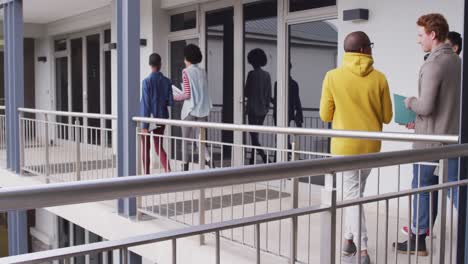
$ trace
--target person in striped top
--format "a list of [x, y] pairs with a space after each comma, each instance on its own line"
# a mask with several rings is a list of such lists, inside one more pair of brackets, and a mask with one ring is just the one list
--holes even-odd
[[[202, 61], [203, 57], [200, 49], [197, 45], [190, 44], [185, 48], [184, 53], [186, 68], [182, 71], [183, 83], [183, 93], [175, 96], [174, 101], [183, 101], [184, 103], [182, 108], [181, 119], [186, 121], [207, 122], [212, 106], [211, 100], [208, 89], [208, 83], [205, 70], [200, 68], [198, 64]], [[188, 150], [189, 141], [185, 140], [184, 144], [182, 144], [183, 160], [184, 164], [182, 169], [187, 172], [189, 168], [189, 161], [193, 160], [193, 155], [191, 156]], [[185, 139], [190, 139], [194, 137], [194, 127], [182, 127], [182, 137]], [[210, 167], [214, 167], [211, 161], [211, 156], [207, 148], [205, 148], [205, 164]]]

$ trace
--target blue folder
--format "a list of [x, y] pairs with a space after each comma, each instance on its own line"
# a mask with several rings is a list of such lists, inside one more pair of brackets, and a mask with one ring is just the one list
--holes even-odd
[[394, 94], [394, 98], [395, 116], [395, 122], [402, 125], [406, 125], [407, 124], [415, 121], [416, 117], [416, 113], [406, 108], [404, 101], [406, 97], [396, 94]]

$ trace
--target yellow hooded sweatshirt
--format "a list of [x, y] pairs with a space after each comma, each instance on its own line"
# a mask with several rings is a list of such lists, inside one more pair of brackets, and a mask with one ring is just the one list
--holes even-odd
[[[323, 82], [323, 87], [320, 108], [320, 116], [323, 121], [328, 122], [332, 122], [333, 129], [340, 130], [373, 131], [382, 131], [383, 123], [388, 124], [392, 119], [393, 115], [388, 83], [384, 74], [374, 69], [372, 56], [358, 53], [345, 53], [342, 66], [327, 73]], [[352, 155], [379, 152], [381, 148], [381, 142], [373, 140], [350, 139], [340, 138], [333, 138], [331, 145], [331, 153], [337, 155]]]

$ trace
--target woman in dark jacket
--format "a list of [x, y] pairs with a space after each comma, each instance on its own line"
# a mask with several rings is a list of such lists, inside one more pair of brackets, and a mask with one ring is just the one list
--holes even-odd
[[[248, 123], [252, 125], [262, 125], [270, 108], [271, 92], [272, 88], [271, 83], [271, 78], [268, 72], [267, 72], [262, 69], [267, 63], [267, 56], [263, 50], [258, 48], [250, 51], [248, 55], [248, 63], [252, 65], [253, 70], [248, 73], [244, 94], [247, 99], [247, 107]], [[258, 133], [254, 132], [250, 133], [252, 145], [257, 147], [261, 147], [258, 136]], [[264, 163], [267, 163], [267, 158], [263, 150], [264, 149], [257, 149], [257, 153], [261, 156]], [[255, 162], [256, 153], [254, 148], [251, 153], [250, 164], [256, 163]]]

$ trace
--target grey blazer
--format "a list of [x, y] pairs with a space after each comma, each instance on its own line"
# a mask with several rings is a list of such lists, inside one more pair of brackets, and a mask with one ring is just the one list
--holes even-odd
[[[415, 125], [416, 134], [423, 134], [454, 135], [459, 133], [460, 97], [461, 75], [461, 60], [458, 55], [454, 53], [452, 49], [447, 43], [432, 51], [425, 63], [421, 67], [419, 79], [419, 96], [410, 100], [409, 106], [417, 115]], [[418, 142], [414, 144], [414, 148], [419, 148], [432, 147], [440, 145], [436, 143], [420, 143]]]

